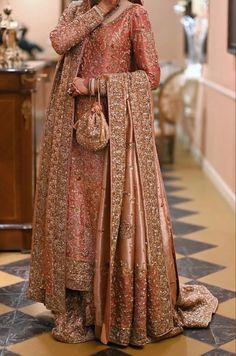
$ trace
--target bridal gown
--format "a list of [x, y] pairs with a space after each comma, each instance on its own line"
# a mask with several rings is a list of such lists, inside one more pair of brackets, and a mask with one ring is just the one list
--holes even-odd
[[[184, 327], [207, 327], [218, 304], [217, 299], [203, 286], [184, 286], [179, 283], [173, 237], [173, 232], [167, 200], [157, 155], [149, 147], [150, 141], [148, 137], [150, 133], [144, 105], [149, 105], [148, 89], [142, 93], [146, 84], [145, 79], [141, 74], [129, 81], [133, 83], [128, 90], [131, 102], [128, 111], [135, 116], [136, 106], [141, 105], [138, 112], [143, 112], [143, 117], [135, 121], [124, 119], [126, 123], [126, 163], [122, 210], [117, 222], [118, 226], [117, 255], [113, 262], [108, 260], [113, 248], [109, 241], [109, 226], [115, 218], [114, 213], [108, 213], [111, 204], [118, 202], [119, 178], [122, 169], [119, 162], [123, 152], [113, 150], [116, 155], [113, 171], [117, 175], [110, 175], [109, 157], [111, 153], [109, 144], [104, 150], [96, 152], [88, 151], [77, 143], [74, 130], [69, 157], [68, 196], [65, 249], [58, 245], [58, 250], [65, 258], [65, 268], [59, 286], [65, 283], [66, 292], [65, 309], [53, 308], [53, 304], [58, 305], [58, 300], [51, 298], [48, 302], [55, 318], [55, 326], [52, 333], [57, 340], [70, 343], [82, 342], [98, 338], [104, 343], [111, 341], [121, 345], [142, 345], [181, 333]], [[157, 88], [160, 81], [160, 69], [152, 31], [147, 12], [141, 5], [132, 4], [113, 20], [106, 23], [100, 22], [94, 9], [88, 10], [93, 28], [88, 35], [84, 45], [77, 75], [83, 78], [99, 78], [104, 111], [109, 122], [108, 113], [112, 106], [114, 111], [120, 107], [122, 116], [122, 107], [119, 99], [113, 100], [116, 96], [125, 102], [125, 88], [119, 87], [119, 78], [123, 80], [124, 86], [129, 86], [127, 78], [115, 74], [145, 71], [151, 89]], [[75, 99], [74, 121], [78, 120], [91, 106], [96, 97], [80, 96]], [[38, 279], [42, 278], [33, 265], [31, 296], [44, 302], [44, 297], [34, 291], [33, 272]], [[63, 25], [58, 24], [54, 41], [55, 46], [63, 44]], [[139, 177], [146, 163], [155, 170], [152, 177], [149, 168], [142, 180], [148, 179], [144, 186], [139, 181]], [[113, 140], [114, 148], [122, 139], [118, 126], [117, 136]], [[33, 264], [36, 257], [46, 253], [33, 248]], [[107, 279], [109, 268], [114, 268], [115, 273], [112, 280]], [[140, 129], [140, 139], [132, 133], [133, 126]], [[134, 150], [134, 145], [140, 140], [138, 157]], [[115, 126], [122, 117], [117, 116], [110, 124]], [[71, 29], [76, 33], [78, 24], [74, 22]], [[140, 79], [144, 85], [137, 84], [136, 88], [141, 94], [136, 93], [135, 84]], [[156, 207], [152, 198], [156, 190], [157, 198]], [[74, 52], [71, 57], [72, 63], [77, 60]], [[112, 288], [108, 288], [109, 283], [113, 283]], [[60, 260], [57, 264], [60, 273]], [[57, 293], [61, 294], [60, 289], [55, 289]], [[105, 278], [101, 273], [105, 269]], [[152, 179], [156, 179], [154, 187]], [[54, 269], [54, 276], [58, 272]], [[100, 264], [102, 269], [98, 272]]]

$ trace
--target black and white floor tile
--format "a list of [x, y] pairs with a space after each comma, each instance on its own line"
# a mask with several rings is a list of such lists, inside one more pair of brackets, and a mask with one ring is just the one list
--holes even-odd
[[[33, 345], [39, 337], [41, 341], [44, 335], [48, 335], [49, 343], [55, 341], [50, 341], [50, 331], [53, 325], [50, 313], [41, 312], [41, 306], [26, 298], [25, 294], [27, 287], [29, 256], [14, 259], [9, 263], [2, 263], [0, 254], [0, 277], [4, 276], [3, 281], [0, 285], [0, 356], [33, 355], [57, 355], [48, 351], [33, 350], [29, 354], [28, 345]], [[163, 174], [173, 225], [178, 268], [180, 279], [189, 284], [205, 284], [219, 300], [219, 304], [231, 303], [232, 307], [236, 299], [236, 292], [220, 286], [201, 282], [201, 278], [224, 270], [227, 266], [195, 258], [196, 254], [217, 248], [217, 244], [212, 241], [199, 241], [190, 237], [209, 228], [203, 224], [198, 224], [191, 222], [191, 218], [199, 214], [199, 210], [187, 208], [189, 202], [194, 203], [193, 197], [187, 195], [181, 176], [175, 175], [175, 171], [171, 169], [166, 169]], [[194, 355], [217, 356], [235, 355], [232, 344], [236, 339], [236, 329], [234, 313], [224, 309], [228, 312], [216, 313], [209, 327], [205, 329], [186, 329], [182, 336], [178, 336], [174, 339], [179, 341], [181, 349], [184, 342], [199, 348], [199, 354], [195, 351], [181, 351], [176, 342], [176, 351], [173, 355], [190, 356]], [[143, 350], [127, 349], [120, 349], [116, 347], [105, 347], [99, 351], [96, 345], [92, 353], [92, 346], [86, 351], [70, 354], [102, 356], [143, 355], [172, 355], [171, 351], [168, 351], [168, 344], [175, 341], [165, 340], [165, 353], [159, 353], [157, 347], [155, 352], [155, 345], [145, 347]], [[65, 351], [59, 355], [67, 354]]]

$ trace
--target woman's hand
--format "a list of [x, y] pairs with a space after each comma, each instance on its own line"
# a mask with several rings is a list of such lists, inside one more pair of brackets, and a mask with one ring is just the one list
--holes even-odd
[[105, 15], [106, 15], [110, 12], [116, 7], [120, 0], [101, 0], [98, 5], [101, 8]]
[[68, 94], [74, 97], [80, 95], [88, 95], [89, 93], [88, 86], [88, 82], [86, 79], [78, 77], [75, 77], [72, 83], [70, 83], [68, 91]]

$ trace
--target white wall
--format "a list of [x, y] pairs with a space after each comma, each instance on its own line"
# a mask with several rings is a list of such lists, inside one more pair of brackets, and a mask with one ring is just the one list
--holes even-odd
[[200, 103], [196, 123], [195, 144], [203, 157], [206, 170], [224, 196], [235, 206], [236, 157], [235, 132], [236, 128], [235, 115], [236, 113], [235, 98], [236, 82], [235, 84], [236, 70], [235, 72], [236, 57], [227, 51], [228, 21], [228, 0], [210, 0], [210, 11], [208, 45], [208, 53], [207, 62], [204, 66], [203, 79], [203, 84], [200, 89]]
[[175, 61], [180, 65], [184, 65], [184, 35], [182, 25], [180, 24], [180, 20], [179, 16], [175, 13], [173, 8], [176, 3], [176, 0], [144, 0], [145, 8], [148, 10], [153, 29], [155, 36], [160, 59], [163, 60], [171, 60]]

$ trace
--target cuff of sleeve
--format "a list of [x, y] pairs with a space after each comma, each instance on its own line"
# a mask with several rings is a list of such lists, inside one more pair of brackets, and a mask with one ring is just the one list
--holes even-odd
[[[103, 22], [104, 18], [104, 16], [99, 13], [96, 9], [95, 6], [93, 7], [83, 15], [83, 22], [85, 25], [89, 30], [93, 30]], [[80, 24], [81, 20], [81, 14], [79, 18], [78, 16], [78, 21]]]
[[89, 27], [96, 28], [99, 24], [103, 22], [104, 18], [104, 16], [99, 13], [98, 12], [95, 7], [93, 7], [84, 15], [86, 18], [86, 23], [89, 24]]
[[99, 6], [94, 6], [93, 9], [95, 9], [98, 13], [98, 14], [104, 18], [105, 16], [104, 12], [102, 10]]
[[98, 78], [99, 80], [99, 87], [101, 96], [106, 96], [107, 94], [107, 79], [109, 79], [105, 76], [100, 77]]

